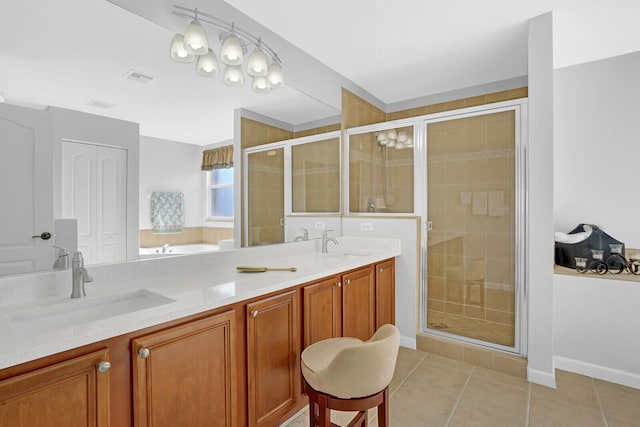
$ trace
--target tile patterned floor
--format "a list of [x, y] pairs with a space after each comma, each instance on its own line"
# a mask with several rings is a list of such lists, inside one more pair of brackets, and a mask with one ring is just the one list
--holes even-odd
[[[552, 389], [527, 382], [526, 380], [435, 355], [401, 347], [393, 379], [390, 385], [391, 397], [391, 427], [484, 427], [520, 426], [585, 427], [593, 426], [610, 427], [640, 427], [640, 390], [558, 370], [556, 374], [557, 389]], [[289, 427], [305, 427], [309, 425], [307, 411], [283, 424]], [[341, 425], [347, 425], [351, 414], [334, 412], [331, 420]], [[378, 426], [374, 411], [370, 411], [370, 426]]]

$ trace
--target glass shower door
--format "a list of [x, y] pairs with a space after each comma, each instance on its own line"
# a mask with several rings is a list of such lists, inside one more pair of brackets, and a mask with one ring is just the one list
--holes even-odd
[[248, 215], [247, 220], [248, 246], [271, 244], [284, 242], [284, 148], [275, 148], [248, 154], [247, 159], [247, 207]]
[[484, 344], [513, 351], [517, 346], [517, 307], [516, 224], [518, 204], [516, 197], [516, 109], [497, 112], [479, 112], [474, 115], [431, 122], [426, 124], [427, 178], [426, 300], [426, 331], [438, 334], [452, 334], [472, 342], [480, 341]]

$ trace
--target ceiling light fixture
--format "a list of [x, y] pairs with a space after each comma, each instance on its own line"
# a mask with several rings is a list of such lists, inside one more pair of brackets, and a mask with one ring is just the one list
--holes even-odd
[[375, 135], [377, 143], [381, 152], [385, 147], [399, 149], [412, 148], [414, 145], [413, 139], [406, 130], [402, 130], [388, 129], [390, 130], [376, 132]]
[[223, 77], [224, 83], [230, 86], [244, 86], [244, 79], [243, 64], [247, 46], [252, 44], [256, 47], [246, 61], [246, 74], [253, 78], [252, 89], [259, 93], [265, 93], [284, 86], [284, 76], [282, 70], [282, 62], [276, 53], [258, 37], [227, 22], [214, 16], [195, 9], [174, 5], [172, 13], [180, 17], [190, 19], [191, 22], [187, 28], [184, 35], [176, 34], [171, 41], [170, 56], [175, 62], [188, 63], [196, 61], [196, 70], [198, 74], [208, 77], [216, 77], [219, 73], [218, 59], [212, 49], [202, 24], [207, 24], [223, 31], [219, 38], [222, 43], [219, 57], [221, 62], [226, 65]]

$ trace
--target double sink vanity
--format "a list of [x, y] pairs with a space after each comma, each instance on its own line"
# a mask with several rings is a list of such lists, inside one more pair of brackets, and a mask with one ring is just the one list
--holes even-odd
[[[380, 325], [395, 321], [395, 257], [400, 255], [400, 240], [341, 237], [328, 253], [321, 253], [320, 240], [145, 260], [87, 268], [94, 280], [86, 284], [87, 297], [71, 299], [71, 271], [55, 272], [0, 278], [0, 426], [47, 425], [137, 426], [154, 425], [211, 425], [244, 426], [276, 426], [303, 407], [299, 361], [300, 351], [311, 343], [334, 336], [354, 336], [366, 341]], [[295, 267], [297, 271], [238, 272], [236, 266]]]

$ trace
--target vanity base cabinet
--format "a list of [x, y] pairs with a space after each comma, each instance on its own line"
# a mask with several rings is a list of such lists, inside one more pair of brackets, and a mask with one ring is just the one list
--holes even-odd
[[336, 276], [310, 283], [302, 286], [303, 298], [303, 349], [320, 340], [341, 336], [358, 338], [364, 341], [368, 340], [379, 327], [387, 323], [395, 324], [395, 259], [390, 259], [382, 262], [346, 273], [341, 276]]
[[0, 381], [0, 427], [47, 427], [70, 426], [105, 427], [109, 426], [109, 376], [108, 367], [104, 362], [109, 362], [109, 350], [103, 349]]
[[133, 398], [134, 426], [203, 426], [207, 425], [226, 426], [235, 426], [239, 423], [235, 418], [237, 397], [236, 368], [235, 364], [240, 355], [236, 353], [235, 309], [214, 316], [164, 330], [132, 340]]
[[248, 426], [270, 426], [277, 425], [286, 420], [282, 417], [297, 405], [301, 395], [300, 382], [299, 314], [298, 303], [298, 293], [296, 289], [252, 302], [246, 305], [247, 338]]
[[314, 343], [325, 339], [342, 336], [342, 278], [337, 276], [321, 280], [302, 287], [303, 295], [303, 330], [304, 340], [303, 344], [305, 348]]
[[364, 341], [368, 340], [375, 332], [375, 288], [373, 267], [369, 266], [358, 270], [353, 271], [342, 276], [342, 336], [347, 337], [354, 337]]

